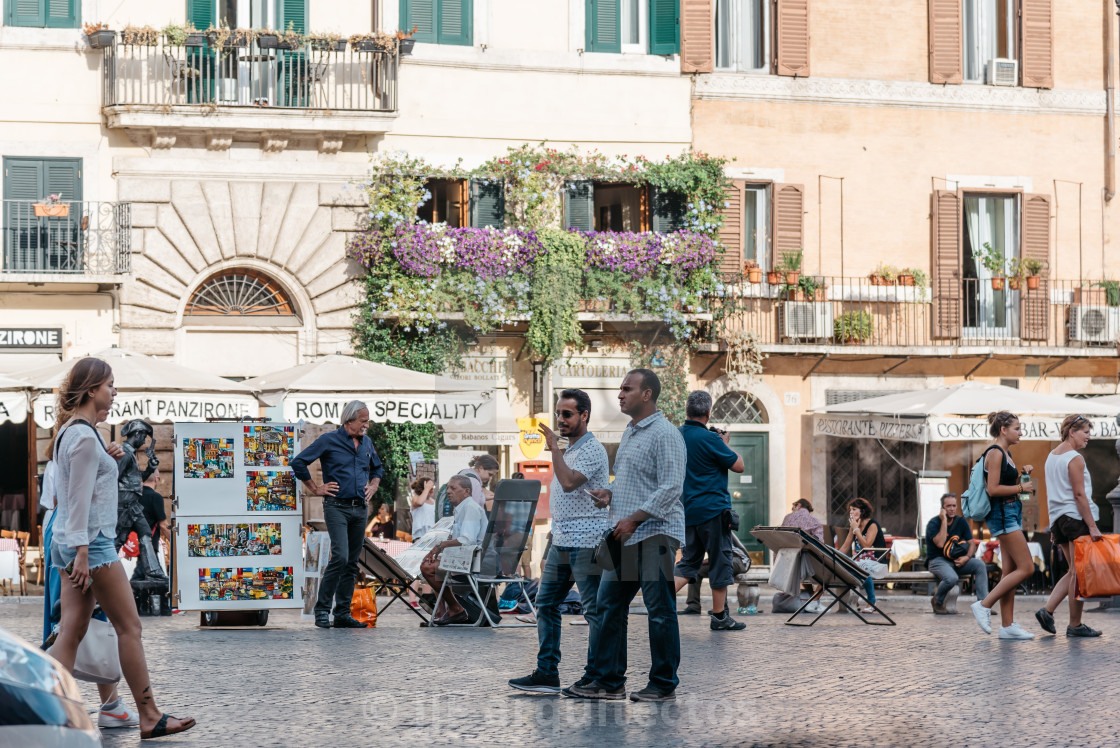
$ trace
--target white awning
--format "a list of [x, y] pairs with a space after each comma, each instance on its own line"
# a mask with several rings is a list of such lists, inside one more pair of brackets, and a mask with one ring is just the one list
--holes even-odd
[[0, 375], [11, 377], [21, 372], [40, 368], [57, 363], [62, 359], [58, 354], [48, 353], [0, 353]]
[[445, 426], [443, 436], [445, 445], [477, 445], [481, 446], [498, 445], [513, 446], [519, 444], [519, 430], [514, 412], [509, 402], [507, 389], [495, 390], [494, 418], [490, 422], [476, 424], [472, 423], [450, 423]]

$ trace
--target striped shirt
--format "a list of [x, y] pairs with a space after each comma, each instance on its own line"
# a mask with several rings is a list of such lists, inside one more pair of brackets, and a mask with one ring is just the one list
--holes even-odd
[[684, 440], [679, 431], [666, 419], [660, 410], [639, 422], [628, 424], [624, 431], [615, 457], [614, 470], [616, 477], [610, 488], [612, 492], [609, 521], [612, 525], [640, 510], [650, 514], [650, 518], [641, 524], [625, 545], [632, 545], [656, 535], [668, 535], [683, 544], [685, 531], [684, 510], [681, 498], [686, 471], [687, 453]]

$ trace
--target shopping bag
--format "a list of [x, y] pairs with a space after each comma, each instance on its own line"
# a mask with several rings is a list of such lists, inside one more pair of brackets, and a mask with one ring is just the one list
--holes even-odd
[[1095, 542], [1087, 535], [1074, 539], [1074, 560], [1079, 596], [1083, 598], [1108, 597], [1120, 594], [1120, 535], [1106, 533], [1101, 541]]
[[[118, 682], [121, 677], [118, 649], [118, 641], [115, 628], [108, 622], [93, 617], [90, 621], [85, 635], [79, 644], [76, 654], [72, 675], [77, 679], [100, 684], [110, 684]], [[46, 652], [51, 653], [53, 647]]]
[[377, 602], [374, 587], [357, 587], [354, 591], [351, 604], [351, 615], [358, 621], [375, 627], [377, 618]]

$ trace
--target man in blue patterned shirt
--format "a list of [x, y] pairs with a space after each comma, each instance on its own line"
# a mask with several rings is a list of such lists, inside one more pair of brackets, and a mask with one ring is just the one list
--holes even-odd
[[629, 605], [640, 589], [647, 609], [651, 660], [648, 686], [629, 695], [633, 701], [667, 701], [674, 700], [681, 649], [675, 604], [674, 565], [676, 553], [684, 538], [684, 509], [681, 501], [687, 456], [683, 437], [656, 406], [661, 386], [655, 373], [645, 368], [628, 372], [619, 389], [620, 410], [632, 419], [623, 433], [614, 464], [615, 479], [610, 488], [591, 492], [609, 503], [612, 538], [622, 543], [616, 568], [603, 574], [597, 602], [602, 620], [598, 650], [594, 656], [595, 682], [582, 686], [573, 685], [568, 692], [581, 698], [618, 700], [626, 697], [627, 640], [626, 634]]
[[559, 607], [575, 583], [578, 587], [584, 616], [589, 625], [588, 657], [584, 675], [576, 685], [585, 685], [595, 680], [592, 655], [598, 648], [600, 617], [596, 604], [601, 572], [594, 562], [594, 551], [608, 526], [608, 513], [605, 502], [595, 500], [587, 490], [605, 488], [609, 482], [609, 464], [606, 450], [588, 429], [592, 406], [589, 396], [579, 388], [562, 390], [556, 406], [555, 419], [560, 435], [568, 438], [570, 445], [565, 453], [561, 450], [556, 433], [542, 424], [540, 428], [552, 457], [554, 475], [550, 488], [550, 506], [553, 524], [551, 546], [543, 566], [540, 586], [536, 598], [539, 649], [536, 670], [529, 676], [510, 680], [508, 685], [519, 690], [543, 693], [560, 693], [558, 666], [560, 655], [561, 616]]

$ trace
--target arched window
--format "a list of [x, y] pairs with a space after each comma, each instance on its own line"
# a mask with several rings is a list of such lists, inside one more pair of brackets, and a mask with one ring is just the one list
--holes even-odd
[[[298, 313], [288, 294], [275, 280], [257, 270], [239, 268], [220, 271], [212, 275], [197, 288], [186, 306], [185, 315], [193, 317], [205, 317], [208, 324], [221, 320], [237, 319], [243, 323], [248, 322], [274, 325], [299, 323]], [[240, 318], [253, 317], [251, 321]]]
[[715, 423], [722, 424], [733, 424], [754, 425], [767, 423], [766, 413], [762, 405], [756, 400], [745, 393], [736, 391], [724, 395], [717, 400], [713, 406], [710, 420]]

